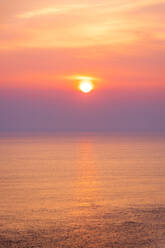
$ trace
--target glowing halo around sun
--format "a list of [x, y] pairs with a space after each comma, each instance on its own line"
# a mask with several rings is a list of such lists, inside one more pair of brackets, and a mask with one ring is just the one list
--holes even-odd
[[94, 85], [93, 85], [92, 81], [84, 81], [82, 80], [79, 85], [79, 87], [80, 91], [84, 93], [88, 93], [92, 91], [94, 89]]
[[75, 82], [75, 89], [81, 91], [81, 92], [86, 94], [91, 92], [92, 91], [96, 88], [96, 86], [95, 82], [99, 80], [100, 82], [100, 79], [95, 77], [82, 75], [74, 75], [70, 76], [66, 76], [65, 79], [70, 80], [74, 82]]

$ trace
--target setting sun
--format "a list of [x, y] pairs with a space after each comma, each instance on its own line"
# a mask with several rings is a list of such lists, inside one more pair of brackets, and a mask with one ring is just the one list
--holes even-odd
[[88, 93], [92, 91], [94, 87], [93, 83], [90, 81], [81, 81], [79, 87], [80, 91], [82, 91], [84, 93]]

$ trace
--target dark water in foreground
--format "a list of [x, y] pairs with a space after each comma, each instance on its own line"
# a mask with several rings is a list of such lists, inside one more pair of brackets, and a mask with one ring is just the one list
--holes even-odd
[[165, 248], [165, 136], [159, 135], [131, 135], [91, 134], [87, 133], [77, 134], [62, 133], [57, 135], [4, 135], [0, 137], [0, 248], [24, 248], [40, 247], [47, 248], [123, 248]]

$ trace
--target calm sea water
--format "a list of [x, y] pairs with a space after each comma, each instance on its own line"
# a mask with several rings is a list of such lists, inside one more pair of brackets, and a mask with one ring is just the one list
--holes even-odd
[[43, 134], [39, 135], [21, 134], [5, 134], [0, 136], [0, 247], [18, 247], [72, 248], [101, 248], [105, 247], [116, 248], [156, 247], [161, 248], [165, 247], [165, 136], [156, 134], [136, 134], [82, 133], [60, 133], [58, 134]]

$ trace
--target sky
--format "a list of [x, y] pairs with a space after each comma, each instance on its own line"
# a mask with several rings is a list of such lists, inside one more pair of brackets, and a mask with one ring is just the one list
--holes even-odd
[[[165, 24], [164, 20], [165, 6], [165, 0], [83, 0], [38, 0], [32, 1], [12, 0], [0, 0], [0, 130], [112, 130], [163, 130], [165, 126], [164, 110], [165, 106]], [[77, 75], [94, 78], [95, 89], [87, 96], [78, 91]]]

